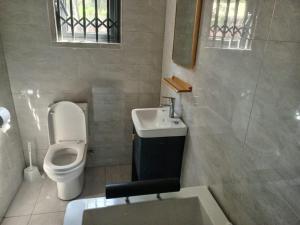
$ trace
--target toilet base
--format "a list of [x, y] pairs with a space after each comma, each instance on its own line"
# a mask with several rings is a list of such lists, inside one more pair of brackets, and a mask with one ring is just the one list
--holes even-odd
[[70, 200], [75, 198], [81, 194], [83, 188], [84, 178], [84, 173], [80, 173], [82, 174], [78, 177], [74, 179], [67, 182], [57, 182], [58, 198], [62, 200]]

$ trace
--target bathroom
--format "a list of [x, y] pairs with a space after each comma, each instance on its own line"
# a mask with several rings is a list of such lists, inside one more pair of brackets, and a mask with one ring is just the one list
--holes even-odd
[[[0, 224], [5, 225], [76, 225], [78, 215], [85, 218], [81, 224], [170, 224], [300, 225], [300, 138], [300, 0], [68, 0], [0, 0]], [[73, 184], [66, 181], [70, 174], [59, 177], [54, 171], [51, 159], [63, 164], [64, 153], [81, 154], [80, 169]], [[164, 154], [161, 158], [154, 154], [156, 176], [137, 180], [142, 170], [149, 177], [150, 154], [136, 164], [137, 153], [141, 147]], [[158, 213], [161, 206], [170, 216], [175, 205], [178, 210], [178, 223], [167, 221], [147, 221], [148, 217], [156, 218], [163, 217]], [[204, 211], [209, 216], [201, 222], [191, 217], [197, 217], [195, 198], [183, 198], [191, 193], [194, 189]], [[172, 121], [171, 127], [150, 133], [151, 129], [141, 130], [143, 126], [152, 126], [155, 112], [165, 119], [154, 126], [167, 126], [165, 121]], [[167, 138], [170, 148], [163, 145], [154, 147], [156, 137], [161, 142]], [[171, 172], [162, 179], [157, 174], [167, 173], [169, 165], [174, 166]], [[148, 198], [154, 195], [155, 201], [136, 203]], [[123, 206], [129, 217], [121, 218], [124, 213]], [[88, 222], [89, 218], [97, 218], [96, 222]], [[66, 152], [54, 155], [62, 148]], [[145, 123], [136, 122], [143, 117]], [[101, 208], [97, 204], [111, 206]], [[135, 210], [136, 204], [142, 206]], [[205, 209], [216, 208], [211, 211]]]

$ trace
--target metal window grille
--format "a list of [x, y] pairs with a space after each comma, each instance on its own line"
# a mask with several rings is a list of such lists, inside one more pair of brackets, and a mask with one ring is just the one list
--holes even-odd
[[89, 42], [97, 42], [120, 43], [120, 0], [54, 0], [56, 19], [56, 28], [58, 41]]
[[209, 34], [210, 47], [230, 48], [241, 49], [251, 49], [252, 42], [252, 38], [254, 31], [255, 27], [256, 9], [256, 5], [249, 6], [245, 0], [214, 0], [210, 27]]

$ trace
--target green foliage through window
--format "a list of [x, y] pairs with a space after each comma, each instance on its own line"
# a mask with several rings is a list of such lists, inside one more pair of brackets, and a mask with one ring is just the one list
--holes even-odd
[[54, 0], [55, 6], [57, 35], [58, 41], [67, 42], [101, 42], [120, 43], [120, 0]]

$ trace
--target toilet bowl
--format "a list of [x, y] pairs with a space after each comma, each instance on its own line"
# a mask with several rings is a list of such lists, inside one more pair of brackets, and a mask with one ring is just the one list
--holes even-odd
[[[71, 102], [64, 101], [55, 104], [50, 108], [48, 116], [50, 145], [44, 160], [43, 168], [48, 177], [57, 183], [58, 197], [63, 200], [68, 200], [76, 198], [82, 192], [84, 173], [84, 169], [86, 161], [87, 143], [87, 136], [86, 115], [81, 107]], [[86, 104], [82, 106], [86, 109]]]

